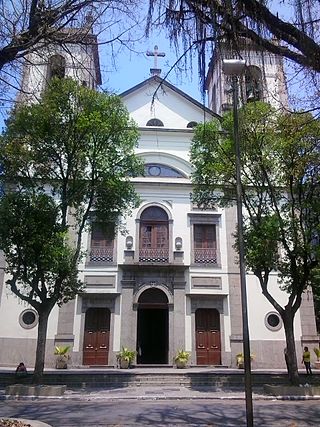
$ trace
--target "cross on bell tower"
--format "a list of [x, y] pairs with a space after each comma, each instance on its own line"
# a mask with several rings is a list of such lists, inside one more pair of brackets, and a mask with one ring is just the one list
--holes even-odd
[[160, 52], [158, 51], [158, 47], [156, 44], [154, 47], [154, 51], [147, 51], [146, 54], [148, 56], [153, 56], [154, 58], [154, 68], [150, 68], [150, 72], [152, 76], [160, 75], [161, 73], [161, 69], [158, 68], [158, 66], [157, 61], [158, 57], [164, 57], [165, 55], [165, 53], [164, 52]]

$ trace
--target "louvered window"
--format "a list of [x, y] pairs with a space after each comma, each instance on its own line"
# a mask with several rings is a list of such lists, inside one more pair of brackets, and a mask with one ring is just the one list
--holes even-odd
[[197, 264], [217, 264], [217, 255], [216, 232], [216, 226], [211, 224], [194, 224], [194, 262]]
[[90, 261], [93, 262], [108, 263], [112, 263], [113, 259], [114, 239], [107, 235], [107, 233], [102, 230], [97, 224], [93, 224], [91, 234], [91, 240]]

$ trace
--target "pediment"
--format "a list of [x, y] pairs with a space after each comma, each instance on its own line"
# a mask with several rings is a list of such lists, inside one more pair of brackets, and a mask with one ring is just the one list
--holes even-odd
[[[120, 95], [124, 103], [127, 107], [131, 116], [135, 121], [139, 127], [146, 128], [184, 129], [191, 130], [194, 122], [199, 123], [210, 120], [218, 115], [176, 87], [156, 76], [148, 79], [128, 90]], [[153, 122], [152, 126], [146, 125]]]

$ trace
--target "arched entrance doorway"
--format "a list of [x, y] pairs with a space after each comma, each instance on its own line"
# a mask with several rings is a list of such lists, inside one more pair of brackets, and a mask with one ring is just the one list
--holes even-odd
[[109, 344], [110, 328], [110, 310], [106, 308], [90, 308], [86, 311], [85, 320], [84, 342], [83, 353], [83, 365], [107, 365], [108, 363]]
[[156, 288], [152, 288], [143, 292], [140, 296], [138, 302], [137, 336], [137, 364], [168, 364], [168, 299], [164, 292]]
[[218, 310], [214, 309], [197, 309], [195, 313], [196, 335], [196, 351], [197, 365], [221, 365], [221, 349], [220, 326], [220, 316]]

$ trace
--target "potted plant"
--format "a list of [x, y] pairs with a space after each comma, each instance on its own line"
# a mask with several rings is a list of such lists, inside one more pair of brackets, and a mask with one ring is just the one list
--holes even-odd
[[[238, 353], [236, 356], [236, 363], [239, 369], [244, 368], [244, 354], [242, 353]], [[254, 355], [250, 355], [251, 362], [253, 359], [254, 361]]]
[[320, 369], [320, 348], [318, 347], [316, 347], [313, 349], [315, 354], [316, 354], [317, 360], [314, 364], [314, 366], [316, 369]]
[[117, 360], [120, 366], [120, 368], [125, 369], [129, 368], [131, 365], [136, 355], [136, 352], [125, 347], [122, 347], [121, 351], [117, 354]]
[[175, 362], [177, 368], [185, 368], [189, 359], [190, 355], [190, 353], [182, 349], [180, 350], [179, 350], [174, 358], [174, 362]]
[[68, 354], [70, 347], [71, 346], [55, 346], [55, 350], [54, 354], [57, 356], [56, 359], [56, 369], [67, 369], [67, 363], [70, 358], [70, 355]]

